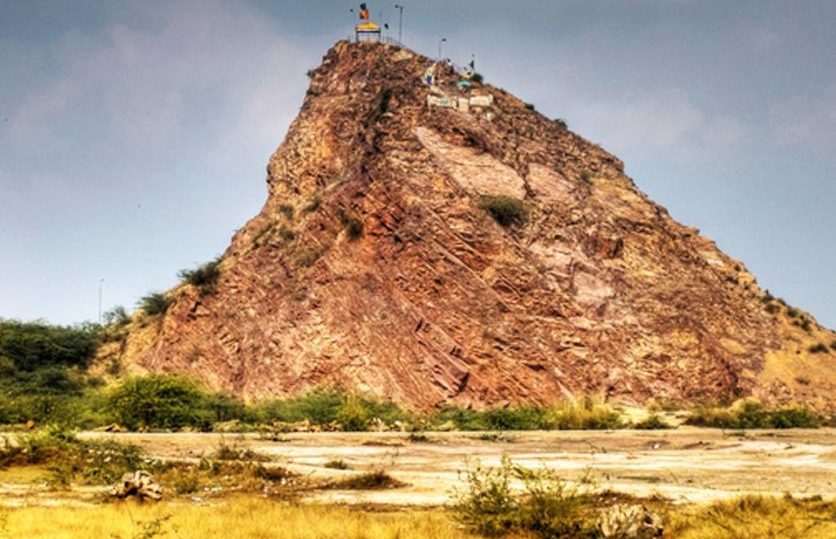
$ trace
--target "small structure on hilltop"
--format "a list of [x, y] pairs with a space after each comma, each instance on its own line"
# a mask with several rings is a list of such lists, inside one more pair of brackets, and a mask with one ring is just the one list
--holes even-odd
[[489, 93], [474, 93], [473, 68], [473, 62], [466, 68], [459, 68], [451, 64], [456, 76], [454, 83], [445, 85], [438, 75], [441, 71], [438, 61], [434, 63], [426, 69], [422, 77], [422, 82], [429, 87], [430, 92], [427, 96], [427, 105], [431, 107], [452, 108], [462, 112], [484, 113], [485, 120], [492, 120], [494, 113], [490, 110], [494, 102], [494, 96]]
[[379, 25], [370, 20], [367, 5], [364, 3], [360, 3], [359, 18], [361, 22], [355, 27], [355, 40], [359, 42], [363, 40], [375, 40], [380, 41], [381, 35], [381, 29]]

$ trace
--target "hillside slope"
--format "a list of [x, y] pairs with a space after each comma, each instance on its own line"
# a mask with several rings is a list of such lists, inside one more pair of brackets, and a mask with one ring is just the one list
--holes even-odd
[[[474, 84], [468, 105], [494, 101], [487, 106], [444, 106], [466, 95], [455, 87], [457, 77], [450, 66], [437, 66], [435, 87], [422, 83], [431, 59], [384, 44], [339, 42], [315, 71], [302, 109], [268, 166], [268, 199], [261, 212], [236, 234], [223, 258], [221, 277], [212, 291], [184, 285], [168, 292], [174, 303], [160, 321], [137, 315], [125, 344], [102, 351], [146, 370], [191, 374], [209, 385], [249, 397], [280, 396], [330, 384], [363, 391], [419, 408], [448, 403], [478, 406], [528, 401], [546, 402], [592, 394], [611, 399], [641, 402], [651, 398], [693, 402], [753, 395], [776, 401], [799, 400], [832, 409], [836, 392], [836, 335], [765, 295], [741, 263], [728, 257], [696, 230], [679, 224], [635, 187], [617, 158], [525, 106], [519, 99], [488, 85]], [[526, 215], [504, 227], [484, 207], [497, 194], [522, 201]], [[816, 342], [827, 345], [823, 353], [808, 352]]]

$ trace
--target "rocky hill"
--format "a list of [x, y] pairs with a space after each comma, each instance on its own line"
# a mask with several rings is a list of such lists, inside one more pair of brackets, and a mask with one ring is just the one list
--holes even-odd
[[796, 400], [832, 409], [836, 392], [835, 335], [804, 314], [767, 295], [740, 261], [729, 258], [696, 230], [679, 224], [635, 187], [618, 159], [500, 89], [474, 82], [471, 88], [456, 86], [461, 79], [449, 65], [435, 65], [433, 85], [425, 82], [433, 60], [383, 43], [335, 44], [314, 73], [301, 111], [268, 166], [268, 199], [262, 210], [235, 235], [220, 264], [220, 278], [213, 286], [182, 285], [167, 293], [172, 303], [164, 317], [135, 316], [126, 342], [103, 349], [102, 357], [142, 369], [190, 374], [211, 386], [249, 397], [282, 396], [313, 388], [334, 385], [359, 390], [424, 409], [446, 403], [478, 406], [520, 402], [547, 402], [590, 395], [623, 402], [668, 399], [689, 402], [727, 400], [748, 395], [779, 402]]

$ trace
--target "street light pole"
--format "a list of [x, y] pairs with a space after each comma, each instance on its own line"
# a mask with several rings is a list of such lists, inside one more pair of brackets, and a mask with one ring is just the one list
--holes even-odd
[[405, 6], [400, 4], [395, 4], [395, 8], [399, 10], [399, 27], [398, 40], [401, 45], [403, 44], [402, 36], [403, 24], [403, 14]]
[[442, 61], [442, 44], [447, 41], [447, 38], [443, 38], [439, 41], [438, 46], [438, 61]]

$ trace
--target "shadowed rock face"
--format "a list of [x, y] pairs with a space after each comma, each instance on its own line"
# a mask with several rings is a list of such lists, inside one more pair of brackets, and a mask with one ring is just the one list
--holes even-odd
[[[480, 406], [516, 402], [546, 402], [592, 394], [628, 401], [666, 398], [691, 402], [734, 398], [751, 394], [781, 401], [798, 399], [829, 408], [834, 394], [834, 352], [807, 354], [808, 342], [830, 342], [833, 334], [813, 323], [809, 332], [791, 324], [781, 305], [771, 315], [753, 276], [695, 230], [679, 224], [637, 189], [615, 157], [530, 109], [503, 90], [475, 83], [472, 94], [494, 96], [493, 106], [466, 111], [426, 105], [431, 89], [420, 81], [431, 60], [384, 44], [340, 42], [328, 53], [313, 76], [302, 110], [268, 164], [268, 200], [260, 213], [235, 235], [223, 261], [221, 277], [211, 294], [184, 284], [169, 293], [174, 303], [160, 323], [136, 324], [121, 355], [131, 363], [153, 371], [180, 372], [247, 397], [282, 396], [317, 387], [335, 385], [367, 392], [422, 409], [445, 403]], [[482, 195], [504, 195], [524, 202], [525, 221], [503, 228], [479, 204]], [[448, 66], [439, 66], [439, 90], [455, 97], [455, 75]], [[817, 373], [806, 384], [793, 381], [804, 370]]]

